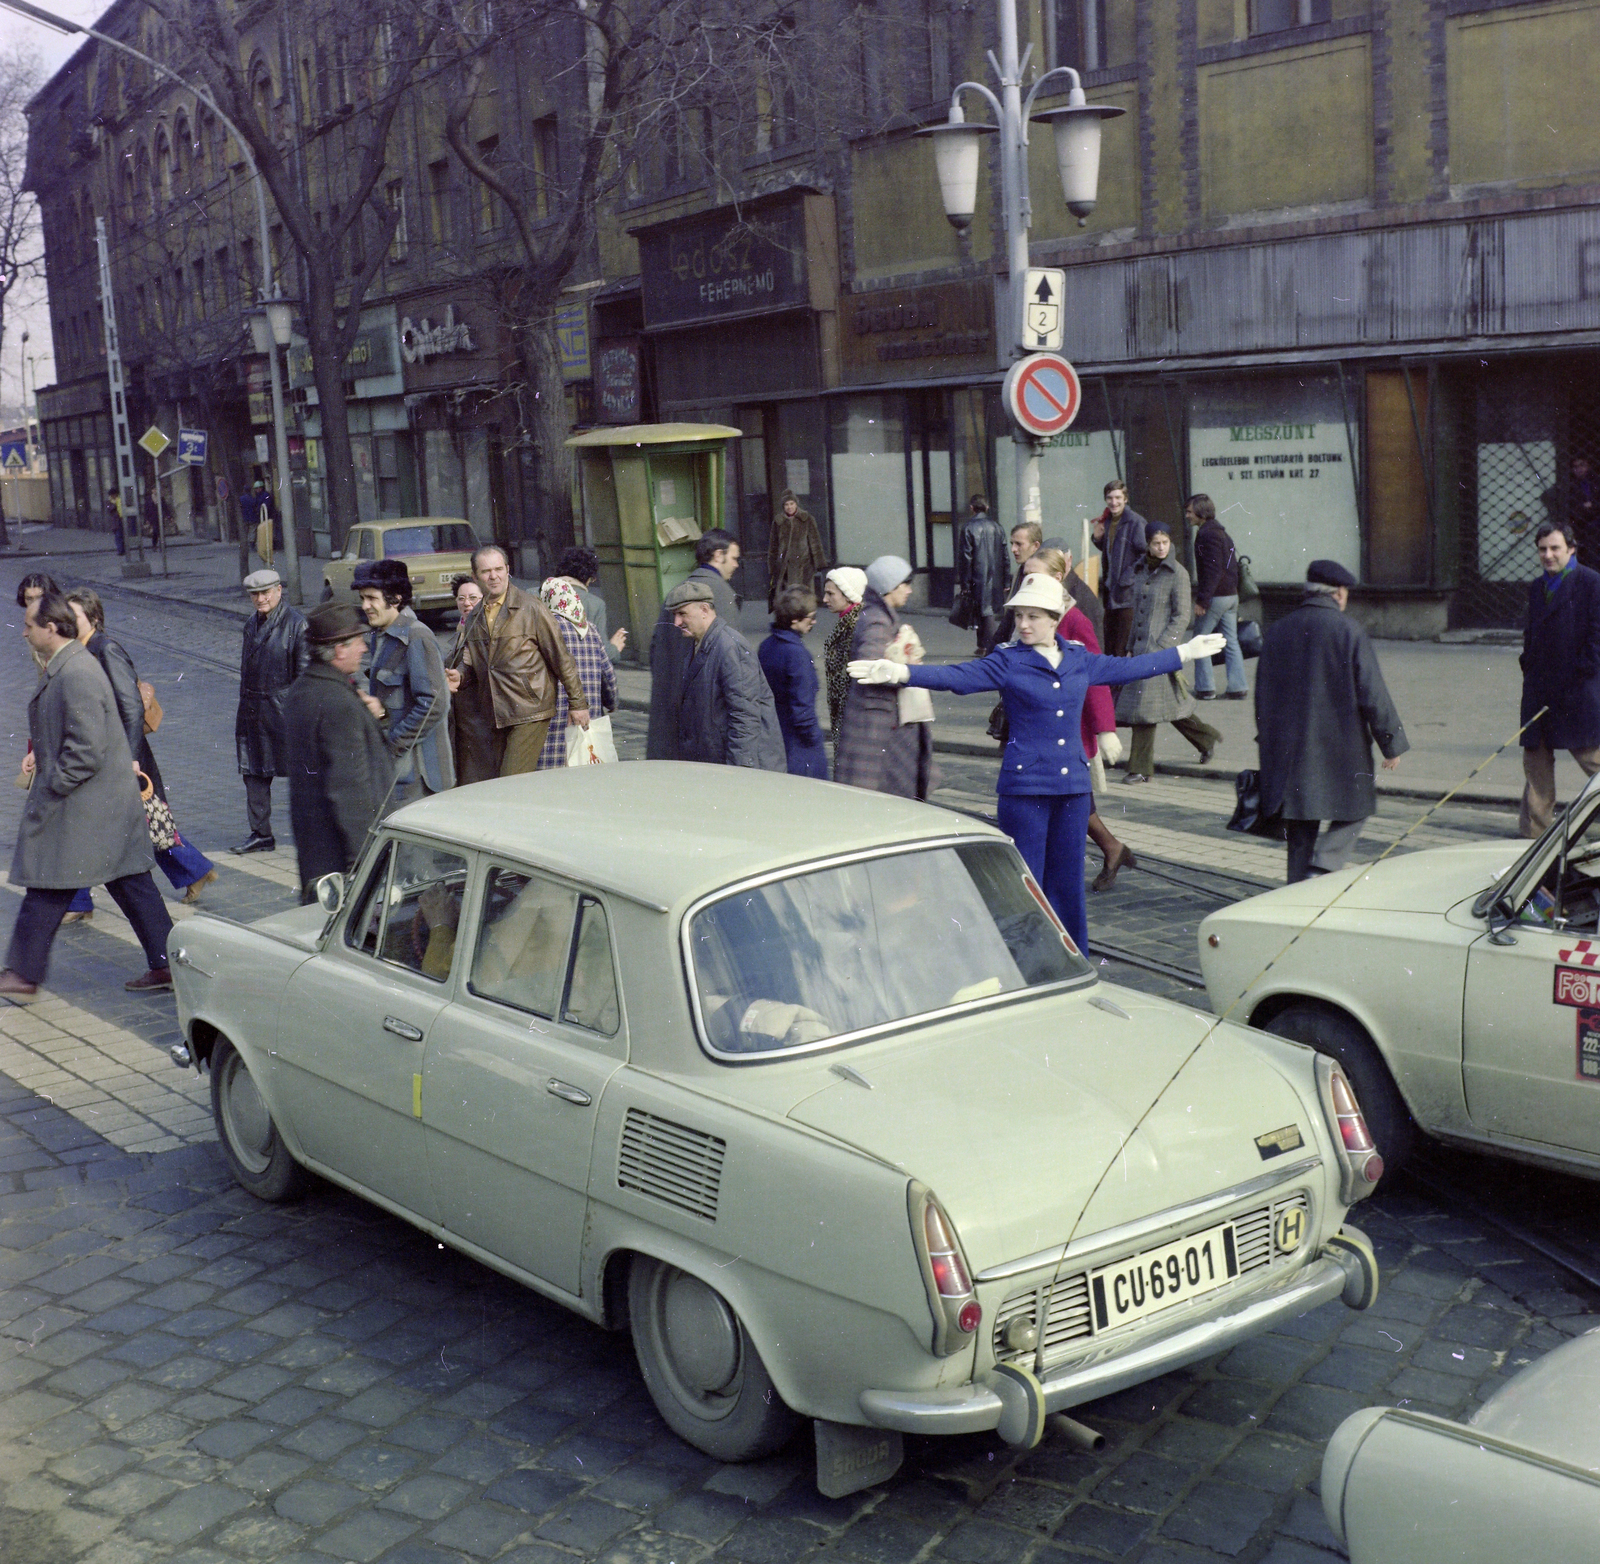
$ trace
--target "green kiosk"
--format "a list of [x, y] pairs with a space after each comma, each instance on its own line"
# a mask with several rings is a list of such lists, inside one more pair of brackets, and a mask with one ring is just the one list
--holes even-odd
[[742, 435], [739, 429], [718, 424], [666, 423], [591, 429], [565, 441], [577, 454], [577, 478], [584, 531], [600, 562], [600, 590], [610, 609], [612, 629], [625, 625], [630, 633], [625, 658], [648, 663], [650, 639], [665, 595], [694, 569], [694, 544], [704, 532], [723, 525], [727, 442]]

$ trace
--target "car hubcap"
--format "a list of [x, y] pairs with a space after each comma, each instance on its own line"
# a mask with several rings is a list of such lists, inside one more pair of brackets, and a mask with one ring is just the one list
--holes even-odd
[[253, 1173], [262, 1173], [269, 1167], [273, 1135], [272, 1121], [263, 1101], [247, 1069], [236, 1055], [229, 1059], [221, 1085], [221, 1098], [224, 1122], [230, 1145], [243, 1166]]
[[739, 1326], [725, 1302], [701, 1281], [682, 1273], [672, 1273], [666, 1281], [660, 1296], [661, 1337], [675, 1372], [685, 1388], [700, 1397], [714, 1397], [729, 1390], [741, 1367]]

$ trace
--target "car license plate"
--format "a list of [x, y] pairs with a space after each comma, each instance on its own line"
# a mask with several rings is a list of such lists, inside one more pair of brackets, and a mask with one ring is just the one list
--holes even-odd
[[438, 579], [441, 584], [449, 584], [453, 578], [453, 574], [448, 572], [443, 572], [439, 574]]
[[1098, 1271], [1090, 1279], [1095, 1334], [1135, 1322], [1159, 1310], [1225, 1285], [1239, 1275], [1232, 1223], [1225, 1223]]

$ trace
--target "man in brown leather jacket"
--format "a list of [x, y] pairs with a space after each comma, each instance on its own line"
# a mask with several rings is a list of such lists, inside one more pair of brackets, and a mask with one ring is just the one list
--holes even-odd
[[571, 722], [587, 728], [589, 715], [579, 673], [555, 622], [536, 595], [525, 594], [511, 583], [507, 558], [500, 548], [487, 544], [473, 554], [473, 572], [484, 595], [467, 625], [460, 665], [446, 671], [452, 694], [477, 705], [484, 720], [477, 726], [493, 739], [455, 757], [458, 785], [535, 770], [555, 708], [557, 682], [567, 689]]

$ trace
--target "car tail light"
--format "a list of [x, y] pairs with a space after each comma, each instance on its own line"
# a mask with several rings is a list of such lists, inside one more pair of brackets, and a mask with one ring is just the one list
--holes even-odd
[[913, 1180], [908, 1189], [912, 1235], [929, 1300], [934, 1326], [932, 1348], [936, 1355], [949, 1356], [969, 1345], [984, 1316], [953, 1224], [929, 1189]]
[[1319, 1054], [1316, 1061], [1319, 1090], [1335, 1136], [1341, 1163], [1341, 1198], [1348, 1206], [1371, 1192], [1383, 1173], [1384, 1165], [1353, 1089], [1340, 1066], [1328, 1056]]

